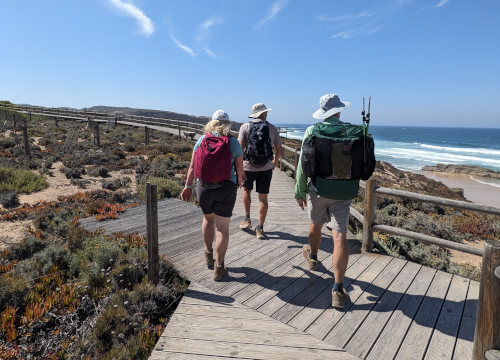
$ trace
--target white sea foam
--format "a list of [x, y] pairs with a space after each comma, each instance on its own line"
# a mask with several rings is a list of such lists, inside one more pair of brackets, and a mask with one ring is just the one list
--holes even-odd
[[500, 156], [500, 150], [489, 149], [483, 148], [460, 148], [454, 147], [438, 146], [434, 145], [420, 144], [421, 147], [430, 149], [447, 151], [454, 152], [464, 153], [475, 154], [473, 153], [482, 154], [496, 156]]
[[479, 180], [475, 178], [471, 175], [470, 178], [471, 179], [479, 183], [484, 184], [495, 187], [500, 188], [500, 183], [495, 183], [484, 181]]
[[395, 155], [396, 157], [404, 155], [409, 156], [412, 158], [429, 159], [440, 160], [444, 162], [462, 163], [475, 162], [487, 165], [500, 166], [500, 159], [495, 159], [473, 156], [460, 155], [441, 152], [432, 152], [423, 150], [403, 148], [392, 148], [390, 149], [376, 149], [376, 154], [378, 153], [386, 155]]

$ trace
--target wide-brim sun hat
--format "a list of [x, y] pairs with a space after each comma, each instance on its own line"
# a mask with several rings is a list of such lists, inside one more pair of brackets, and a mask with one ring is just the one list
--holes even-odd
[[265, 104], [261, 103], [257, 103], [252, 106], [252, 114], [251, 114], [247, 117], [252, 118], [257, 118], [263, 113], [272, 110], [271, 108], [267, 108]]
[[228, 122], [230, 121], [229, 116], [224, 110], [217, 110], [213, 113], [211, 121], [212, 120], [226, 121]]
[[334, 94], [326, 94], [321, 96], [319, 102], [321, 107], [317, 111], [312, 114], [313, 118], [320, 119], [325, 119], [348, 108], [351, 103], [346, 101], [341, 101], [338, 95]]

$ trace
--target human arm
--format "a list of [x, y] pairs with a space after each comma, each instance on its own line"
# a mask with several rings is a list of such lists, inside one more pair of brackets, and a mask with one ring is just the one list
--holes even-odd
[[280, 143], [275, 145], [276, 152], [273, 161], [273, 169], [275, 169], [277, 165], [279, 160], [281, 160], [283, 151], [282, 144]]
[[185, 187], [181, 193], [181, 199], [185, 201], [190, 201], [192, 197], [192, 189], [194, 177], [194, 167], [195, 151], [193, 151], [190, 163], [187, 174]]
[[[302, 167], [302, 146], [301, 149], [296, 171], [295, 195], [298, 205], [303, 209], [307, 206], [306, 196], [308, 188], [307, 178], [304, 173]], [[304, 144], [304, 140], [311, 136], [312, 132], [312, 127], [308, 127], [304, 134], [304, 139], [302, 145]]]
[[237, 184], [238, 188], [240, 188], [245, 180], [246, 180], [246, 176], [243, 169], [243, 157], [241, 156], [237, 156], [234, 161], [237, 177]]

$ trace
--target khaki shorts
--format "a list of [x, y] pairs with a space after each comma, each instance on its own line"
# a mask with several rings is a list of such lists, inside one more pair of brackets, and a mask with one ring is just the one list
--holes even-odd
[[310, 190], [307, 196], [308, 203], [307, 207], [310, 220], [316, 225], [322, 225], [326, 223], [327, 227], [331, 230], [336, 230], [342, 233], [347, 233], [347, 230], [349, 219], [351, 200], [338, 200], [326, 198], [319, 195]]

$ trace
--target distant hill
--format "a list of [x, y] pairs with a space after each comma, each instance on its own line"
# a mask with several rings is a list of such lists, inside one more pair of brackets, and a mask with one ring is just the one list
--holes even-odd
[[86, 110], [100, 112], [106, 112], [114, 114], [129, 114], [141, 116], [160, 118], [172, 119], [190, 121], [202, 124], [206, 124], [210, 117], [206, 116], [197, 116], [179, 113], [168, 111], [155, 110], [147, 109], [139, 109], [127, 107], [98, 106], [94, 106]]

